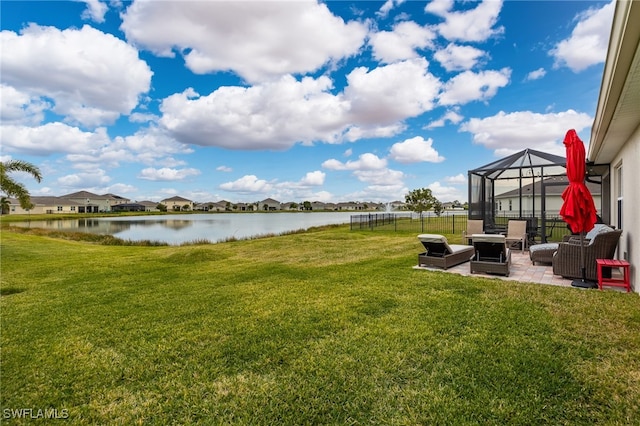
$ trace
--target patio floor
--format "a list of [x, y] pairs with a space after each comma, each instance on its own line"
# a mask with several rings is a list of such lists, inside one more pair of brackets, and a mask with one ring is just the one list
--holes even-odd
[[[563, 278], [560, 276], [553, 275], [551, 264], [546, 264], [540, 263], [533, 265], [529, 257], [528, 251], [523, 252], [516, 250], [512, 250], [511, 258], [512, 262], [510, 269], [510, 275], [506, 277], [498, 275], [486, 274], [471, 274], [469, 262], [463, 263], [454, 267], [448, 268], [445, 272], [458, 274], [468, 276], [485, 276], [491, 278], [497, 278], [506, 280], [544, 284], [571, 287], [572, 280]], [[419, 269], [439, 271], [443, 271], [442, 269], [428, 267], [414, 266], [415, 269]]]

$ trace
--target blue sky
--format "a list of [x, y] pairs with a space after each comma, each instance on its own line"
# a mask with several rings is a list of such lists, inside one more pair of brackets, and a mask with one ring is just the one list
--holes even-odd
[[427, 186], [440, 201], [467, 201], [467, 171], [526, 148], [564, 155], [563, 137], [571, 127], [588, 143], [606, 55], [614, 3], [594, 1], [344, 1], [87, 1], [70, 2], [1, 1], [0, 143], [2, 160], [23, 159], [39, 165], [45, 179], [39, 184], [25, 176], [15, 175], [35, 195], [61, 195], [81, 190], [116, 194], [138, 201], [163, 199], [177, 194], [198, 202], [212, 201], [253, 202], [269, 197], [282, 201], [400, 201], [408, 191]]

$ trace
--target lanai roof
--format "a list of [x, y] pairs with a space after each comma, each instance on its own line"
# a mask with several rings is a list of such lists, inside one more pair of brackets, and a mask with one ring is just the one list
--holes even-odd
[[[469, 173], [479, 175], [492, 180], [499, 179], [507, 179], [520, 177], [520, 170], [525, 169], [532, 170], [533, 175], [538, 177], [542, 175], [542, 168], [545, 169], [544, 176], [548, 176], [565, 174], [566, 159], [563, 157], [527, 148], [524, 150], [480, 167], [469, 171]], [[540, 172], [533, 171], [533, 169], [540, 169]]]

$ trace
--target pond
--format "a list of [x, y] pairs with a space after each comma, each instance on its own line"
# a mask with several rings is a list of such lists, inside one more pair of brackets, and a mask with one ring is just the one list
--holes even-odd
[[320, 212], [300, 213], [217, 213], [180, 215], [107, 217], [33, 221], [14, 224], [18, 226], [111, 235], [125, 240], [138, 241], [150, 240], [162, 242], [174, 245], [201, 240], [206, 240], [213, 243], [235, 238], [240, 239], [307, 229], [317, 226], [349, 223], [352, 212]]

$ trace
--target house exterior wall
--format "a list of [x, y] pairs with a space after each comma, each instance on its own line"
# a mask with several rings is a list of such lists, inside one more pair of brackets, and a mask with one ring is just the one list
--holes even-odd
[[[633, 266], [630, 268], [632, 284], [636, 292], [640, 292], [640, 287], [638, 269], [640, 265], [640, 247], [638, 243], [640, 239], [640, 216], [638, 212], [640, 205], [640, 190], [638, 190], [638, 171], [640, 167], [640, 127], [638, 127], [629, 139], [611, 162], [611, 200], [612, 224], [618, 227], [618, 217], [621, 212], [622, 226], [623, 233], [619, 243], [617, 257], [628, 261]], [[617, 171], [620, 165], [622, 182], [621, 193], [622, 197], [619, 197]], [[622, 198], [622, 208], [620, 213], [618, 206], [618, 200]]]

